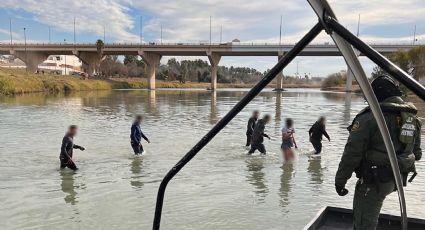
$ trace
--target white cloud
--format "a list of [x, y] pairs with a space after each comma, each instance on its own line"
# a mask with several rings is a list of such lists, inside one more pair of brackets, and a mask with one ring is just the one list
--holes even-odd
[[[223, 42], [238, 38], [243, 42], [260, 42], [277, 43], [279, 39], [279, 28], [280, 16], [283, 15], [283, 43], [293, 43], [297, 41], [317, 22], [317, 18], [312, 9], [305, 0], [277, 0], [257, 1], [235, 0], [145, 0], [141, 1], [131, 0], [93, 0], [89, 1], [55, 0], [3, 0], [0, 7], [24, 10], [31, 13], [36, 21], [50, 25], [56, 29], [72, 33], [73, 27], [72, 23], [73, 17], [77, 17], [77, 32], [93, 33], [99, 35], [103, 35], [103, 25], [107, 28], [108, 36], [120, 42], [137, 42], [139, 38], [138, 34], [131, 32], [138, 23], [140, 13], [144, 16], [144, 33], [145, 41], [158, 41], [160, 37], [160, 25], [163, 25], [163, 42], [196, 42], [209, 40], [209, 16], [212, 16], [212, 40], [217, 43], [220, 39], [220, 25], [223, 29]], [[358, 14], [361, 14], [361, 25], [360, 34], [361, 38], [368, 42], [380, 43], [387, 42], [393, 43], [400, 42], [407, 43], [412, 41], [413, 25], [421, 26], [425, 16], [425, 1], [421, 0], [358, 0], [329, 0], [340, 22], [352, 31], [356, 31]], [[344, 63], [333, 58], [303, 58], [308, 61], [302, 62], [306, 72], [318, 72], [323, 75], [327, 70], [341, 69], [345, 68]], [[228, 65], [251, 66], [264, 70], [276, 63], [275, 58], [254, 58], [236, 58], [225, 57], [221, 63]], [[314, 42], [321, 43], [332, 40], [323, 32]], [[418, 37], [419, 42], [425, 43], [424, 26], [418, 30]], [[391, 37], [374, 29], [380, 27], [384, 31], [394, 27]], [[291, 64], [289, 72], [294, 72], [294, 68]]]
[[24, 0], [17, 1], [15, 0], [2, 0], [2, 8], [20, 9], [29, 12], [34, 15], [33, 19], [38, 22], [49, 25], [56, 29], [67, 32], [73, 32], [73, 18], [76, 17], [77, 33], [85, 32], [92, 33], [99, 35], [103, 34], [104, 25], [110, 34], [116, 39], [124, 41], [135, 41], [139, 37], [128, 31], [133, 27], [134, 23], [131, 17], [128, 13], [129, 9], [119, 1], [109, 0], [96, 0], [84, 1], [62, 0], [46, 0], [42, 1]]

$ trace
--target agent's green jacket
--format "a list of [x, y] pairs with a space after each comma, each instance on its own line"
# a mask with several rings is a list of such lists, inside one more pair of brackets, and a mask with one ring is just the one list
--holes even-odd
[[[387, 153], [383, 139], [378, 128], [378, 125], [369, 108], [367, 107], [357, 115], [349, 129], [350, 133], [335, 179], [335, 185], [344, 186], [351, 177], [354, 171], [358, 169], [363, 161], [379, 166], [391, 166]], [[414, 162], [421, 159], [422, 153], [420, 146], [420, 134], [421, 124], [419, 120], [416, 116], [417, 110], [413, 104], [405, 102], [399, 97], [391, 97], [380, 103], [397, 155], [401, 173], [408, 173], [414, 171]]]

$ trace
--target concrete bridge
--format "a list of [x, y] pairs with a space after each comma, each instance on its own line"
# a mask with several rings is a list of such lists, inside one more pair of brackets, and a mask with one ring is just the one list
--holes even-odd
[[[171, 44], [165, 43], [160, 44], [156, 43], [142, 44], [106, 44], [100, 49], [94, 44], [50, 44], [0, 44], [0, 54], [11, 54], [25, 62], [29, 70], [35, 71], [39, 65], [50, 55], [74, 55], [80, 58], [83, 64], [84, 71], [90, 74], [94, 73], [105, 55], [138, 55], [142, 57], [147, 65], [147, 70], [149, 89], [155, 89], [155, 72], [162, 56], [207, 56], [211, 65], [211, 90], [217, 89], [217, 68], [222, 56], [274, 56], [280, 58], [293, 47], [293, 44], [249, 43], [223, 43], [219, 44], [201, 43], [194, 44], [188, 43], [175, 43]], [[312, 44], [306, 47], [300, 54], [300, 56], [341, 56], [340, 52], [334, 44], [325, 43], [323, 44]], [[377, 45], [370, 45], [382, 54], [389, 54], [401, 49], [411, 49], [415, 45], [401, 44], [375, 44]], [[277, 89], [282, 89], [283, 77], [282, 72], [277, 78]], [[351, 90], [351, 84], [347, 85], [347, 90]], [[353, 77], [349, 74], [349, 79]]]

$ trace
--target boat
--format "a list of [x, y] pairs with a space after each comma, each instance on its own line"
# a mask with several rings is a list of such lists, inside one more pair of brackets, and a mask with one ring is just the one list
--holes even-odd
[[[319, 211], [312, 221], [304, 227], [304, 230], [351, 230], [353, 221], [353, 214], [352, 210], [343, 208], [332, 207], [328, 206]], [[402, 229], [401, 222], [401, 217], [385, 214], [380, 214], [377, 230], [398, 230]], [[425, 219], [408, 218], [408, 230], [425, 230]]]

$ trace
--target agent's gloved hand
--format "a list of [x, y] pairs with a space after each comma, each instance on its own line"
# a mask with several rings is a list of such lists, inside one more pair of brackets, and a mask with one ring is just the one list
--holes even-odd
[[81, 146], [79, 149], [82, 151], [86, 150], [85, 149], [85, 148]]
[[337, 192], [339, 196], [343, 196], [347, 195], [349, 191], [343, 186], [337, 185], [335, 185], [336, 192]]

